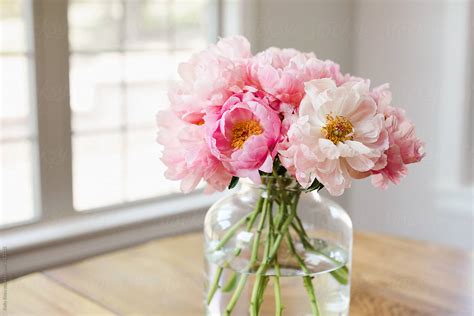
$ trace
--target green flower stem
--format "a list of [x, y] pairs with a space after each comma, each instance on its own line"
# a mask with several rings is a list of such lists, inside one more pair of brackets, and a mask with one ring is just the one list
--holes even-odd
[[[271, 198], [270, 201], [268, 205], [269, 210], [268, 211], [268, 233], [265, 245], [264, 252], [263, 256], [266, 257], [268, 256], [270, 251], [273, 240], [273, 214], [272, 216], [273, 201]], [[257, 306], [257, 311], [259, 311], [262, 303], [263, 301], [263, 294], [269, 281], [269, 277], [265, 275], [262, 279], [262, 282], [259, 288]]]
[[[323, 256], [337, 265], [341, 265], [341, 262], [338, 261], [314, 247], [309, 240], [309, 238], [304, 229], [298, 216], [296, 215], [295, 217], [298, 224], [292, 223], [292, 227], [299, 236], [304, 247], [309, 250], [322, 256]], [[346, 265], [345, 265], [340, 268], [336, 270], [331, 271], [330, 273], [340, 284], [344, 285], [348, 285], [348, 269]]]
[[[271, 188], [269, 183], [267, 187], [267, 196], [266, 200], [264, 204], [264, 212], [261, 218], [256, 234], [252, 251], [251, 261], [256, 262], [258, 251], [260, 239], [260, 233], [263, 228], [265, 219], [265, 215], [267, 215], [269, 220], [269, 233], [265, 241], [264, 258], [268, 257], [270, 250], [272, 241], [272, 237], [270, 232], [272, 228], [272, 214], [271, 216], [272, 203], [270, 193]], [[259, 315], [259, 307], [263, 300], [263, 292], [265, 287], [268, 282], [268, 277], [263, 275], [257, 275], [254, 285], [251, 298], [250, 307], [250, 315], [255, 316]]]
[[283, 184], [282, 179], [277, 173], [274, 169], [272, 175], [277, 179], [278, 184], [280, 188], [280, 192], [284, 201], [288, 201], [286, 197], [286, 186]]
[[295, 199], [291, 207], [291, 211], [290, 215], [286, 218], [277, 234], [276, 240], [273, 244], [271, 251], [269, 255], [264, 261], [257, 272], [257, 274], [260, 274], [267, 269], [267, 266], [274, 257], [276, 254], [279, 248], [281, 242], [284, 236], [287, 232], [290, 225], [296, 215], [296, 210], [299, 198], [300, 193], [296, 193], [298, 194], [295, 194]]
[[[275, 255], [273, 266], [275, 270], [274, 286], [275, 294], [275, 316], [281, 316], [283, 312], [284, 307], [281, 301], [281, 295], [280, 276], [281, 278], [280, 266], [277, 255]], [[275, 218], [272, 226], [273, 230], [272, 238], [275, 238], [276, 234], [275, 233], [275, 228], [277, 231], [281, 230], [281, 226], [285, 219], [286, 215], [286, 204], [282, 198], [278, 210], [278, 214]]]
[[[255, 209], [254, 213], [261, 213], [260, 221], [257, 230], [252, 248], [251, 257], [249, 262], [248, 269], [251, 269], [254, 265], [257, 259], [259, 243], [260, 241], [260, 235], [263, 228], [267, 212], [270, 194], [271, 186], [271, 180], [267, 188], [267, 197], [265, 198], [260, 197], [259, 201]], [[231, 300], [228, 305], [226, 309], [226, 315], [230, 315], [236, 303], [247, 280], [248, 276], [243, 274], [240, 279], [237, 288], [234, 293]], [[250, 230], [256, 218], [256, 215], [255, 218], [251, 217], [249, 225], [246, 227]], [[263, 207], [263, 213], [261, 212]]]
[[[323, 252], [315, 248], [311, 243], [302, 223], [301, 219], [296, 214], [295, 218], [296, 220], [296, 224], [292, 224], [292, 226], [298, 234], [305, 248], [310, 250], [318, 254], [323, 256], [337, 265], [342, 265], [338, 260], [334, 259]], [[343, 285], [347, 285], [349, 278], [349, 268], [345, 265], [340, 268], [336, 270], [331, 271], [330, 273], [334, 278], [338, 282]]]
[[306, 275], [303, 278], [304, 285], [308, 294], [310, 300], [313, 316], [320, 316], [319, 306], [318, 305], [312, 282], [312, 278], [306, 265], [294, 247], [292, 239], [289, 232], [286, 235], [287, 242], [291, 252], [294, 255], [303, 271]]
[[313, 316], [320, 316], [319, 306], [318, 305], [314, 291], [314, 288], [312, 282], [312, 277], [310, 276], [304, 276], [303, 279], [304, 285], [307, 291], [308, 295], [310, 299]]
[[246, 283], [248, 278], [248, 274], [242, 274], [240, 277], [237, 287], [233, 294], [231, 299], [228, 304], [226, 308], [225, 314], [226, 316], [230, 316], [237, 302]]
[[231, 276], [226, 283], [222, 288], [222, 292], [228, 292], [232, 291], [235, 287], [238, 275], [236, 272], [233, 272]]
[[[275, 305], [275, 316], [282, 316], [283, 311], [284, 307], [281, 301], [281, 292], [280, 279], [281, 275], [280, 268], [277, 255], [275, 255], [274, 262], [275, 275], [274, 279]], [[280, 203], [277, 217], [274, 218], [274, 221], [270, 222], [272, 231], [272, 238], [275, 238], [275, 233], [274, 229], [280, 229], [280, 224], [284, 219], [285, 214], [284, 213], [286, 206], [282, 203]]]
[[248, 214], [241, 219], [235, 224], [227, 230], [223, 237], [220, 241], [215, 248], [216, 251], [222, 249], [222, 248], [235, 234], [238, 229], [246, 222], [250, 220], [252, 214]]
[[262, 275], [257, 275], [256, 278], [252, 292], [252, 293], [249, 310], [251, 316], [258, 316], [259, 312], [259, 308], [258, 304], [259, 300], [260, 288], [261, 287], [264, 280], [264, 276]]
[[283, 220], [285, 216], [286, 208], [285, 204], [282, 201], [279, 205], [279, 208], [277, 216], [275, 216], [274, 221], [274, 229], [278, 231], [282, 227], [280, 227]]
[[277, 232], [275, 241], [271, 247], [270, 253], [266, 256], [264, 258], [259, 268], [256, 273], [256, 282], [255, 282], [252, 294], [250, 310], [250, 314], [253, 316], [258, 316], [258, 308], [257, 304], [258, 300], [258, 293], [259, 289], [262, 285], [263, 277], [269, 265], [274, 259], [284, 236], [287, 234], [289, 227], [293, 219], [296, 214], [296, 210], [299, 198], [300, 193], [296, 193], [291, 207], [291, 211], [290, 215], [286, 218], [281, 227], [281, 229]]
[[[251, 214], [251, 216], [247, 224], [246, 231], [250, 231], [253, 226], [256, 219], [261, 210], [263, 204], [264, 198], [260, 197], [254, 210]], [[234, 271], [226, 284], [222, 289], [222, 291], [227, 292], [231, 291], [233, 288], [238, 275], [238, 273]], [[242, 250], [242, 248], [236, 248], [233, 255], [234, 257], [238, 257], [240, 254]]]
[[247, 231], [250, 231], [253, 226], [256, 219], [259, 213], [261, 212], [263, 204], [265, 199], [263, 197], [259, 197], [259, 199], [250, 219], [247, 225]]
[[[238, 222], [231, 227], [226, 233], [223, 238], [216, 247], [215, 250], [220, 250], [233, 236], [237, 230], [241, 225], [247, 221], [247, 230], [250, 230], [254, 223], [256, 218], [261, 210], [264, 198], [260, 197], [255, 208], [254, 208], [253, 212], [247, 215]], [[218, 269], [208, 294], [207, 300], [207, 304], [209, 305], [219, 286], [218, 286], [222, 273], [224, 267], [218, 267]], [[233, 274], [227, 283], [223, 288], [228, 291], [232, 288], [232, 284], [234, 284], [237, 273], [233, 271]], [[241, 251], [241, 248], [237, 248], [234, 253], [235, 257], [239, 255]]]
[[264, 292], [269, 282], [270, 277], [266, 275], [265, 275], [263, 276], [262, 277], [262, 282], [260, 287], [259, 288], [257, 298], [258, 296], [257, 305], [257, 311], [258, 315], [260, 313], [260, 309], [264, 299]]
[[209, 305], [212, 300], [213, 297], [218, 288], [218, 284], [220, 279], [223, 272], [223, 267], [218, 266], [217, 271], [212, 284], [209, 292], [207, 298], [207, 304]]
[[257, 228], [257, 230], [254, 237], [252, 250], [251, 255], [250, 262], [255, 263], [257, 259], [261, 233], [263, 229], [266, 217], [268, 212], [268, 208], [267, 206], [269, 202], [269, 199], [267, 198], [264, 203], [264, 209], [262, 215], [261, 215], [259, 224]]
[[247, 229], [248, 231], [252, 227], [255, 220], [261, 210], [263, 199], [264, 198], [260, 198], [258, 201], [256, 206], [253, 212], [248, 214], [240, 220], [230, 228], [227, 231], [216, 247], [215, 250], [219, 250], [234, 236], [236, 232], [240, 227], [242, 225], [246, 222], [247, 222]]
[[[215, 249], [215, 251], [220, 250], [228, 241], [235, 233], [240, 226], [251, 218], [252, 213], [244, 217], [231, 227], [226, 233]], [[216, 273], [208, 294], [207, 299], [207, 304], [209, 305], [216, 292], [219, 287], [219, 282], [223, 272], [224, 267], [219, 266], [217, 269], [217, 273]], [[226, 289], [229, 286], [225, 285]]]
[[307, 234], [303, 224], [302, 223], [302, 222], [299, 216], [296, 216], [296, 223], [299, 228], [304, 235], [307, 236]]
[[280, 278], [281, 274], [280, 273], [280, 269], [277, 257], [275, 255], [275, 261], [274, 265], [275, 273], [274, 281], [275, 301], [275, 312], [276, 316], [281, 316], [283, 311], [284, 307], [281, 302], [281, 295]]
[[348, 270], [347, 266], [344, 266], [336, 270], [330, 272], [333, 277], [341, 284], [343, 285], [347, 285], [348, 283], [349, 276], [348, 275]]
[[296, 250], [293, 243], [290, 233], [287, 233], [285, 237], [286, 237], [286, 240], [291, 253], [293, 254], [301, 268], [305, 274], [310, 274], [310, 273], [306, 265], [301, 257]]

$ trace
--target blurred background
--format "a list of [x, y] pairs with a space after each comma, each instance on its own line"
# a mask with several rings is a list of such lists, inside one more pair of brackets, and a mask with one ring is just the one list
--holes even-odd
[[163, 178], [164, 168], [159, 159], [159, 147], [155, 142], [155, 113], [168, 105], [166, 89], [177, 77], [177, 65], [221, 36], [241, 34], [249, 38], [254, 53], [270, 46], [291, 47], [305, 51], [314, 51], [320, 59], [331, 59], [339, 63], [343, 71], [372, 79], [372, 87], [389, 81], [394, 95], [394, 103], [405, 108], [417, 127], [417, 133], [426, 143], [427, 156], [421, 164], [413, 166], [401, 185], [385, 191], [376, 190], [366, 181], [358, 182], [338, 200], [350, 213], [355, 229], [388, 233], [465, 249], [473, 250], [473, 148], [474, 4], [468, 0], [341, 0], [321, 1], [299, 0], [34, 0], [0, 0], [0, 103], [1, 196], [0, 233], [2, 246], [9, 248], [12, 274], [21, 274], [133, 244], [168, 234], [200, 229], [206, 208], [221, 195], [204, 196], [199, 192], [186, 196], [178, 194], [178, 184]]

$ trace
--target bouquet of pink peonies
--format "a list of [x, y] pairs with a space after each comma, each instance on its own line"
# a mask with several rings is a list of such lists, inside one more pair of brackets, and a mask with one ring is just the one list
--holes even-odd
[[391, 105], [391, 93], [387, 84], [370, 90], [368, 80], [340, 73], [339, 65], [329, 60], [321, 61], [313, 53], [302, 53], [293, 49], [270, 48], [253, 56], [248, 42], [244, 37], [237, 36], [223, 39], [206, 50], [192, 56], [188, 62], [180, 64], [178, 70], [181, 80], [169, 91], [170, 109], [159, 113], [157, 117], [159, 129], [158, 142], [164, 146], [162, 160], [168, 169], [164, 175], [170, 180], [181, 180], [181, 188], [185, 193], [193, 190], [203, 179], [207, 184], [206, 192], [221, 191], [237, 182], [238, 178], [245, 177], [259, 184], [261, 174], [272, 174], [276, 166], [285, 168], [285, 173], [295, 178], [303, 188], [324, 186], [331, 195], [340, 195], [350, 186], [353, 179], [371, 178], [373, 185], [385, 189], [390, 182], [397, 184], [407, 173], [406, 165], [420, 161], [424, 157], [423, 144], [415, 135], [414, 125], [407, 119], [403, 110]]
[[[313, 277], [320, 272], [311, 269], [306, 262], [315, 256], [331, 265], [327, 270], [337, 284], [347, 287], [350, 273], [348, 262], [333, 254], [322, 242], [312, 238], [305, 228], [298, 206], [301, 193], [326, 188], [331, 195], [340, 195], [351, 186], [352, 180], [370, 177], [373, 185], [386, 190], [390, 181], [396, 185], [407, 173], [407, 165], [421, 160], [424, 155], [423, 144], [415, 135], [414, 125], [407, 119], [403, 110], [392, 105], [391, 93], [387, 84], [371, 89], [369, 80], [341, 73], [339, 65], [329, 60], [320, 60], [312, 53], [303, 53], [293, 49], [270, 48], [255, 55], [251, 54], [250, 45], [244, 37], [236, 36], [223, 39], [180, 65], [178, 70], [181, 80], [169, 91], [170, 109], [158, 113], [157, 119], [159, 128], [158, 141], [163, 147], [162, 160], [167, 168], [165, 175], [168, 179], [181, 181], [181, 188], [185, 193], [193, 190], [202, 180], [207, 184], [206, 191], [210, 192], [233, 188], [242, 177], [265, 188], [265, 193], [260, 195], [252, 208], [231, 225], [227, 220], [225, 232], [206, 251], [215, 258], [229, 256], [214, 263], [207, 299], [208, 307], [219, 288], [223, 291], [218, 297], [226, 296], [224, 292], [233, 291], [222, 314], [229, 315], [233, 312], [250, 274], [255, 275], [249, 306], [250, 315], [259, 316], [269, 276], [275, 276], [275, 315], [282, 315], [283, 308], [279, 276], [301, 275], [311, 305], [311, 313], [319, 316], [321, 312], [313, 285]], [[220, 279], [238, 256], [246, 265], [224, 282]], [[209, 313], [216, 315], [220, 302]], [[313, 256], [304, 257], [304, 251], [312, 252]], [[242, 238], [247, 238], [246, 244], [242, 245]]]

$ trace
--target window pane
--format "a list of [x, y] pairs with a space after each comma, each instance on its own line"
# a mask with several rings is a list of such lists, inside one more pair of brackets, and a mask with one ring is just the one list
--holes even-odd
[[125, 178], [123, 177], [122, 168], [123, 162], [121, 133], [116, 133], [97, 135], [75, 136], [73, 139], [73, 146], [74, 158], [73, 167], [74, 205], [77, 210], [89, 209], [122, 202]]
[[[155, 126], [155, 115], [159, 107], [163, 107], [168, 104], [167, 91], [170, 74], [177, 68], [171, 68], [174, 64], [174, 58], [166, 53], [159, 53], [151, 52], [137, 53], [125, 53], [125, 73], [126, 95], [126, 114], [127, 126], [131, 128], [136, 127], [140, 128], [146, 126], [151, 127]], [[150, 71], [150, 69], [160, 69], [160, 71]]]
[[70, 75], [73, 139], [74, 198], [76, 209], [83, 210], [169, 194], [178, 191], [178, 184], [164, 179], [164, 168], [159, 158], [160, 150], [155, 140], [156, 136], [155, 118], [157, 111], [168, 106], [167, 90], [171, 82], [177, 78], [177, 65], [198, 50], [206, 46], [209, 29], [207, 11], [208, 2], [199, 0], [126, 0], [114, 1], [92, 0], [71, 0], [69, 8], [69, 27], [71, 39]]
[[1, 167], [0, 172], [1, 183], [0, 194], [1, 207], [0, 218], [0, 226], [25, 221], [32, 220], [36, 215], [34, 202], [33, 161], [34, 137], [31, 130], [31, 89], [30, 85], [31, 75], [30, 71], [32, 54], [27, 49], [26, 22], [28, 1], [14, 0], [0, 0], [0, 163]]
[[85, 55], [72, 55], [70, 59], [70, 85], [72, 116], [72, 130], [76, 132], [90, 130], [118, 128], [121, 122], [122, 96], [122, 76], [123, 68], [121, 60], [121, 55], [117, 53], [101, 53], [103, 54]]
[[29, 141], [23, 141], [11, 143], [0, 143], [1, 171], [1, 202], [0, 225], [2, 225], [29, 220], [34, 218], [33, 196], [31, 156], [32, 155], [31, 144]]
[[123, 14], [122, 0], [74, 0], [69, 2], [68, 14], [69, 26], [69, 38], [71, 50], [93, 51], [110, 50], [117, 50], [120, 45], [120, 25]]
[[124, 44], [126, 49], [137, 50], [165, 50], [170, 48], [168, 23], [169, 24], [172, 1], [164, 0], [156, 0], [150, 1], [144, 0], [126, 1], [125, 18], [125, 25]]
[[208, 20], [209, 22], [208, 5], [208, 1], [202, 0], [197, 0], [193, 1], [187, 0], [178, 0], [174, 2], [171, 28], [173, 32], [176, 46], [177, 49], [192, 49], [204, 47], [207, 43], [207, 38], [209, 29]]
[[125, 52], [124, 57], [125, 79], [127, 82], [148, 81], [152, 81], [156, 82], [161, 81], [167, 81], [172, 73], [176, 72], [174, 55], [167, 52]]
[[167, 194], [180, 191], [178, 183], [163, 179], [163, 175], [165, 168], [159, 159], [159, 148], [155, 144], [156, 132], [153, 128], [140, 131], [132, 131], [127, 134], [127, 141], [128, 145], [127, 152], [127, 163], [126, 168], [127, 172], [126, 176], [127, 182], [127, 200], [134, 200], [153, 197], [159, 194]]
[[26, 1], [16, 0], [0, 0], [0, 39], [1, 51], [10, 53], [15, 52], [21, 52], [23, 53], [27, 51], [26, 30], [25, 23]]
[[127, 85], [127, 124], [130, 129], [147, 127], [152, 129], [155, 125], [155, 117], [159, 107], [164, 108], [168, 101], [166, 89], [166, 85], [151, 82], [149, 83], [132, 83]]
[[0, 57], [0, 109], [1, 113], [0, 130], [2, 140], [24, 138], [28, 137], [30, 133], [29, 122], [28, 120], [30, 112], [29, 74], [28, 73], [29, 61], [27, 57], [21, 55], [17, 56]]

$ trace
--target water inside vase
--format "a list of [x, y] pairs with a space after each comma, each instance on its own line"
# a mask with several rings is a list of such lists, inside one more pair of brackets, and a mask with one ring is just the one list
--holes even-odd
[[[295, 241], [295, 248], [309, 270], [305, 273], [283, 242], [277, 254], [281, 276], [279, 280], [281, 291], [281, 300], [284, 307], [283, 315], [295, 316], [312, 315], [310, 300], [303, 281], [303, 276], [311, 276], [313, 285], [321, 316], [343, 316], [348, 314], [350, 295], [350, 285], [341, 283], [335, 276], [335, 272], [344, 267], [348, 261], [347, 251], [335, 244], [318, 239], [312, 239], [311, 243], [315, 246], [313, 252], [306, 249], [299, 243]], [[226, 309], [242, 276], [247, 278], [239, 299], [232, 311], [232, 315], [248, 315], [253, 286], [256, 278], [255, 272], [259, 268], [258, 264], [249, 270], [250, 249], [243, 247], [238, 256], [235, 255], [235, 245], [231, 246], [222, 249], [220, 253], [208, 252], [207, 259], [208, 271], [206, 283], [208, 287], [220, 267], [224, 267], [219, 284], [219, 287], [210, 303], [206, 308], [207, 315], [217, 316], [226, 315]], [[275, 315], [275, 269], [271, 265], [265, 273], [269, 280], [264, 292], [263, 302], [261, 306], [261, 315]]]

